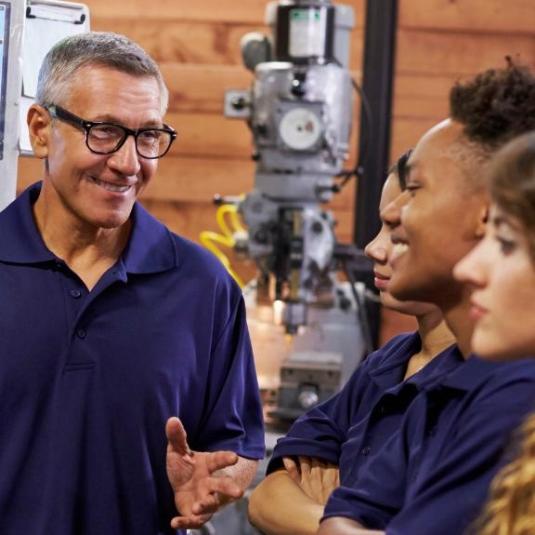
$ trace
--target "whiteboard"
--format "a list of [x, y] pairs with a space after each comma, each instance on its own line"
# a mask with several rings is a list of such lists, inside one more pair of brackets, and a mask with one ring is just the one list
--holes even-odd
[[27, 111], [33, 102], [36, 95], [38, 72], [44, 58], [50, 49], [63, 38], [90, 30], [89, 10], [84, 4], [54, 0], [35, 0], [27, 2], [26, 15], [22, 51], [22, 94], [20, 106], [20, 149], [22, 154], [28, 155], [32, 153], [26, 122]]

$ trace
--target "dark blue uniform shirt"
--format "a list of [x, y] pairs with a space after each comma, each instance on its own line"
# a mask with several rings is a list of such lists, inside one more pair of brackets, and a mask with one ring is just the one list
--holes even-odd
[[123, 255], [90, 292], [68, 266], [46, 248], [32, 218], [32, 206], [39, 194], [39, 186], [32, 187], [0, 214], [0, 531], [1, 535], [150, 535], [175, 533], [168, 524], [176, 512], [166, 473], [166, 420], [175, 414], [183, 420], [193, 450], [232, 450], [247, 458], [262, 458], [264, 441], [259, 396], [241, 292], [212, 255], [167, 230], [139, 205], [134, 206], [132, 234]]
[[399, 431], [378, 451], [369, 457], [367, 465], [362, 467], [359, 478], [354, 486], [342, 486], [332, 493], [325, 510], [325, 517], [341, 516], [351, 518], [372, 529], [386, 530], [387, 535], [461, 535], [478, 514], [486, 498], [490, 481], [499, 468], [513, 432], [533, 407], [535, 396], [535, 360], [529, 359], [508, 363], [494, 363], [471, 357], [451, 372], [426, 385], [407, 410]]
[[340, 392], [330, 399], [314, 408], [298, 419], [284, 438], [280, 439], [275, 449], [268, 471], [272, 471], [282, 464], [281, 457], [300, 455], [314, 457], [339, 465], [341, 484], [351, 485], [357, 480], [361, 467], [367, 463], [368, 457], [381, 447], [396, 431], [408, 406], [423, 386], [437, 376], [448, 372], [464, 361], [456, 346], [452, 346], [438, 355], [427, 365], [407, 380], [403, 381], [409, 359], [421, 349], [421, 341], [418, 333], [398, 335], [371, 355], [360, 365]]

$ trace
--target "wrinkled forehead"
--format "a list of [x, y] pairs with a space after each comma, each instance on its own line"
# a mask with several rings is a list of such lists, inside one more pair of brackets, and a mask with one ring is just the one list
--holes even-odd
[[134, 74], [107, 66], [88, 64], [79, 68], [68, 85], [64, 105], [69, 105], [74, 101], [81, 101], [103, 107], [109, 100], [115, 108], [119, 102], [121, 106], [126, 106], [129, 99], [142, 102], [150, 102], [151, 107], [156, 106], [161, 113], [163, 95], [157, 78], [151, 74], [143, 75]]

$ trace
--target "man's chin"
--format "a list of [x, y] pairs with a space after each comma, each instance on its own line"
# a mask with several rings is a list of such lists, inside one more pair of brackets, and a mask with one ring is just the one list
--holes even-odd
[[415, 282], [414, 277], [404, 277], [400, 275], [393, 275], [389, 282], [388, 290], [392, 297], [399, 301], [423, 301], [421, 295], [423, 291], [414, 284]]

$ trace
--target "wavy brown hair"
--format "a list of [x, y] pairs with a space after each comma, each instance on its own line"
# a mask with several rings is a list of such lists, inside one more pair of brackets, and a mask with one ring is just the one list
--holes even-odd
[[491, 486], [490, 497], [482, 515], [472, 530], [479, 535], [530, 535], [534, 534], [535, 518], [535, 415], [530, 415], [522, 427], [522, 438], [517, 455], [514, 460], [504, 467], [494, 479]]

